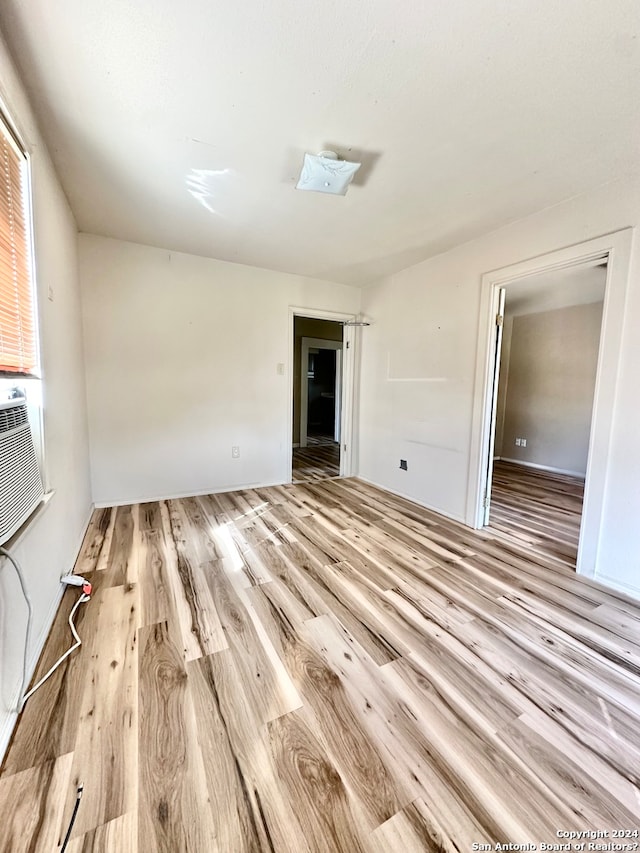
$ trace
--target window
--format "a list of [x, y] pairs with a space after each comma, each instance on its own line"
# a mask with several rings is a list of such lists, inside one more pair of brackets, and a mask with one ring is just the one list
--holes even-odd
[[45, 472], [42, 395], [37, 330], [37, 319], [32, 257], [32, 231], [29, 162], [23, 146], [0, 110], [0, 404], [12, 398], [25, 397], [36, 453], [41, 471]]
[[19, 383], [21, 377], [38, 376], [38, 356], [35, 306], [31, 257], [31, 227], [28, 164], [26, 155], [7, 123], [0, 114], [0, 377], [14, 379]]

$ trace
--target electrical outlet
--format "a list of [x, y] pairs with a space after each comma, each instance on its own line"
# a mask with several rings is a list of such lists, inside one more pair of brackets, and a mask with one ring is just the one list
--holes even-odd
[[515, 446], [521, 446], [521, 439], [519, 438], [515, 438]]
[[283, 363], [277, 363], [277, 375], [284, 375], [285, 371], [285, 364]]
[[522, 438], [521, 441], [521, 445], [522, 447], [526, 447], [527, 446], [527, 442], [526, 438]]
[[232, 446], [232, 450], [231, 455], [233, 459], [239, 459], [240, 457], [240, 447], [238, 446]]
[[400, 462], [400, 469], [403, 470], [407, 471], [408, 469], [407, 460], [401, 459]]

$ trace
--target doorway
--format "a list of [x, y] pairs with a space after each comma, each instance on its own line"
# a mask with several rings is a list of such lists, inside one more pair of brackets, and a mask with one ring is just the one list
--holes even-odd
[[484, 528], [487, 504], [491, 495], [491, 477], [495, 438], [496, 394], [497, 355], [501, 346], [496, 340], [502, 333], [495, 320], [499, 314], [501, 291], [508, 286], [542, 273], [550, 273], [587, 264], [606, 263], [606, 281], [588, 445], [582, 511], [580, 522], [576, 568], [578, 573], [590, 577], [606, 575], [606, 570], [598, 567], [599, 542], [604, 525], [605, 500], [613, 426], [613, 415], [620, 359], [625, 298], [628, 284], [632, 233], [630, 228], [596, 238], [485, 274], [482, 278], [480, 325], [477, 349], [477, 369], [474, 399], [467, 513], [467, 523], [474, 528]]
[[296, 483], [340, 477], [343, 449], [344, 346], [345, 328], [343, 322], [321, 318], [293, 316], [293, 360], [294, 366], [292, 444], [292, 482]]
[[563, 269], [534, 275], [518, 281], [505, 283], [499, 290], [492, 419], [484, 525], [496, 533], [504, 534], [575, 569], [584, 493], [606, 279], [606, 260], [598, 260]]
[[[301, 340], [300, 432], [299, 439], [300, 447], [323, 444], [340, 444], [341, 432], [342, 341], [312, 338], [303, 336]], [[342, 334], [342, 324], [335, 324], [338, 328], [335, 334]]]

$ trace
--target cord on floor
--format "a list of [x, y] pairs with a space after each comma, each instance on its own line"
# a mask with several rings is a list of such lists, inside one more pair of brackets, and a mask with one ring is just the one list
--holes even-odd
[[0, 546], [0, 554], [9, 560], [12, 564], [18, 577], [24, 598], [26, 602], [28, 611], [28, 618], [25, 639], [23, 662], [23, 673], [22, 680], [18, 702], [18, 711], [21, 711], [24, 703], [23, 698], [26, 686], [28, 663], [28, 653], [30, 642], [33, 614], [32, 604], [26, 586], [25, 580], [20, 566], [16, 559], [4, 548]]
[[62, 846], [60, 852], [61, 853], [65, 853], [76, 818], [79, 808], [84, 786], [80, 784], [77, 789], [77, 796], [73, 811]]

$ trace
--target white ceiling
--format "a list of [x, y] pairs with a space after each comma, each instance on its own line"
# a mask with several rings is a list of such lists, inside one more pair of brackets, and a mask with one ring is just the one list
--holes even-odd
[[515, 316], [559, 309], [571, 306], [600, 302], [604, 299], [606, 280], [606, 265], [583, 264], [555, 271], [537, 274], [508, 284], [506, 288], [505, 315]]
[[[202, 255], [358, 285], [403, 267], [636, 169], [640, 126], [640, 3], [636, 0], [456, 0], [435, 3], [422, 0], [324, 0], [187, 0], [2, 0], [0, 23], [24, 77], [80, 230]], [[364, 164], [345, 198], [295, 190], [303, 154], [328, 148]]]

